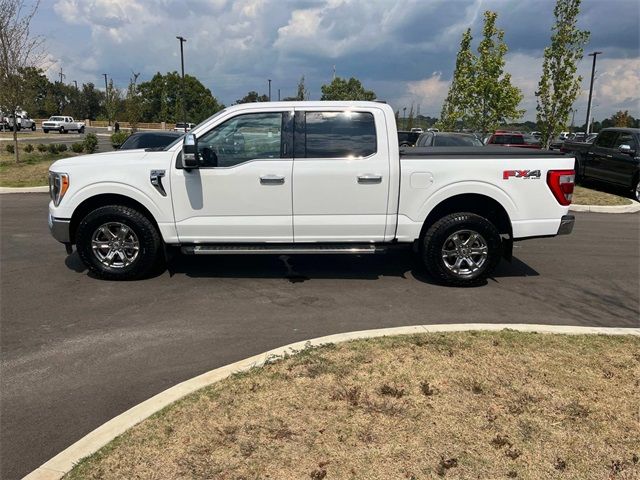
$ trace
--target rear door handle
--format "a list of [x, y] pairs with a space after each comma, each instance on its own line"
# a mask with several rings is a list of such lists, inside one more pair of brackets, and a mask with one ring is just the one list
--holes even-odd
[[382, 182], [382, 176], [378, 175], [374, 175], [366, 174], [367, 175], [362, 175], [357, 177], [357, 180], [359, 184], [378, 184]]
[[272, 175], [266, 175], [260, 177], [260, 183], [263, 185], [280, 185], [285, 183], [285, 180], [284, 176]]

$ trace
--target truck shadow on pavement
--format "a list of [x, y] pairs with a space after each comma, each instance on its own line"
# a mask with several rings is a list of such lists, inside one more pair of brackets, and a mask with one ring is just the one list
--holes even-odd
[[[349, 256], [345, 255], [239, 255], [193, 256], [176, 254], [169, 260], [167, 270], [158, 273], [157, 277], [168, 274], [173, 280], [180, 277], [199, 278], [254, 278], [285, 279], [293, 283], [299, 283], [311, 280], [331, 279], [377, 280], [383, 277], [411, 278], [427, 284], [440, 285], [437, 281], [429, 276], [411, 251], [397, 250], [378, 255]], [[538, 272], [525, 263], [514, 257], [511, 262], [502, 261], [488, 282], [499, 282], [499, 278], [539, 276]], [[65, 262], [68, 268], [79, 273], [88, 272], [75, 251]], [[93, 274], [87, 273], [90, 277], [95, 278]]]

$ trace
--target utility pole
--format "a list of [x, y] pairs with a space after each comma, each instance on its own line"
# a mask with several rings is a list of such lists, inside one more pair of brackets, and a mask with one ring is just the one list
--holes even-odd
[[60, 75], [60, 82], [62, 85], [63, 81], [63, 77], [64, 78], [67, 76], [63, 74], [62, 66], [60, 69], [59, 77]]
[[403, 107], [403, 130], [406, 130], [406, 111], [407, 107]]
[[182, 98], [182, 114], [184, 125], [184, 131], [187, 132], [187, 119], [186, 112], [185, 93], [184, 70], [184, 64], [183, 45], [187, 40], [181, 36], [176, 36], [180, 43], [181, 67], [181, 80], [182, 86], [181, 90], [182, 90], [181, 94]]
[[333, 65], [333, 78], [331, 79], [335, 80], [336, 76], [336, 65]]
[[78, 90], [78, 88], [77, 81], [75, 80], [73, 80], [74, 86], [75, 84], [75, 89]]
[[280, 95], [280, 88], [278, 88], [278, 101], [279, 101], [281, 100]]
[[268, 101], [271, 102], [271, 79], [268, 79]]
[[[109, 101], [108, 96], [109, 96], [108, 92], [107, 75], [106, 73], [101, 74], [104, 76], [105, 84], [105, 107]], [[111, 120], [107, 110], [108, 124], [110, 127], [111, 125]], [[105, 109], [108, 110], [108, 108]]]
[[591, 125], [590, 121], [592, 100], [593, 88], [595, 72], [597, 55], [604, 53], [600, 51], [595, 51], [587, 55], [593, 57], [592, 71], [591, 74], [590, 86], [588, 102], [586, 118], [586, 130], [587, 136], [590, 132]]

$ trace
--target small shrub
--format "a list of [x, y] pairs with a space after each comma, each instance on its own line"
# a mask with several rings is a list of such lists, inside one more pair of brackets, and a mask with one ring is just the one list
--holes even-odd
[[47, 151], [52, 154], [56, 154], [58, 150], [57, 149], [57, 145], [54, 143], [52, 143], [47, 145]]
[[42, 153], [46, 152], [48, 148], [47, 147], [45, 144], [38, 144], [36, 148], [37, 148], [38, 151]]
[[25, 144], [24, 150], [26, 153], [30, 153], [33, 152], [34, 148], [32, 144], [27, 144], [26, 146]]
[[95, 133], [87, 133], [84, 140], [83, 144], [84, 150], [85, 151], [90, 154], [95, 152], [97, 151], [98, 143], [98, 139]]
[[81, 143], [75, 143], [71, 145], [71, 150], [76, 153], [82, 153], [84, 148], [83, 144]]
[[68, 148], [66, 144], [57, 144], [57, 150], [59, 153], [64, 152], [68, 150]]
[[114, 149], [118, 149], [124, 142], [129, 136], [129, 132], [120, 131], [111, 135], [111, 140], [112, 146]]
[[7, 144], [5, 148], [6, 150], [9, 154], [13, 154], [15, 152], [14, 145], [10, 144]]

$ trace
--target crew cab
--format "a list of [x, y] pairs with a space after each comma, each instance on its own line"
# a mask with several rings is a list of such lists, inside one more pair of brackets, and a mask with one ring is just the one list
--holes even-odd
[[47, 120], [42, 123], [42, 128], [44, 133], [48, 133], [50, 131], [57, 131], [62, 134], [67, 133], [70, 131], [75, 131], [79, 133], [83, 133], [85, 129], [85, 125], [84, 122], [79, 122], [75, 121], [72, 117], [66, 116], [52, 116]]
[[606, 128], [600, 131], [592, 143], [566, 141], [560, 150], [575, 157], [575, 168], [578, 180], [591, 179], [609, 183], [629, 189], [632, 196], [636, 201], [640, 201], [640, 129], [634, 128]]
[[490, 274], [503, 256], [510, 258], [513, 241], [571, 233], [574, 219], [568, 212], [574, 183], [573, 158], [549, 152], [490, 147], [398, 148], [394, 111], [389, 105], [373, 102], [254, 102], [236, 105], [218, 112], [164, 149], [116, 151], [57, 160], [50, 168], [49, 226], [54, 237], [73, 252], [73, 244], [86, 267], [104, 279], [144, 278], [165, 262], [166, 252], [179, 248], [186, 255], [246, 254], [372, 254], [398, 247], [413, 247], [432, 276], [443, 283], [458, 285], [475, 284]]
[[7, 129], [13, 130], [15, 122], [17, 124], [16, 131], [27, 130], [36, 131], [36, 125], [34, 121], [24, 112], [23, 113], [19, 113], [14, 116], [10, 116], [6, 118]]

